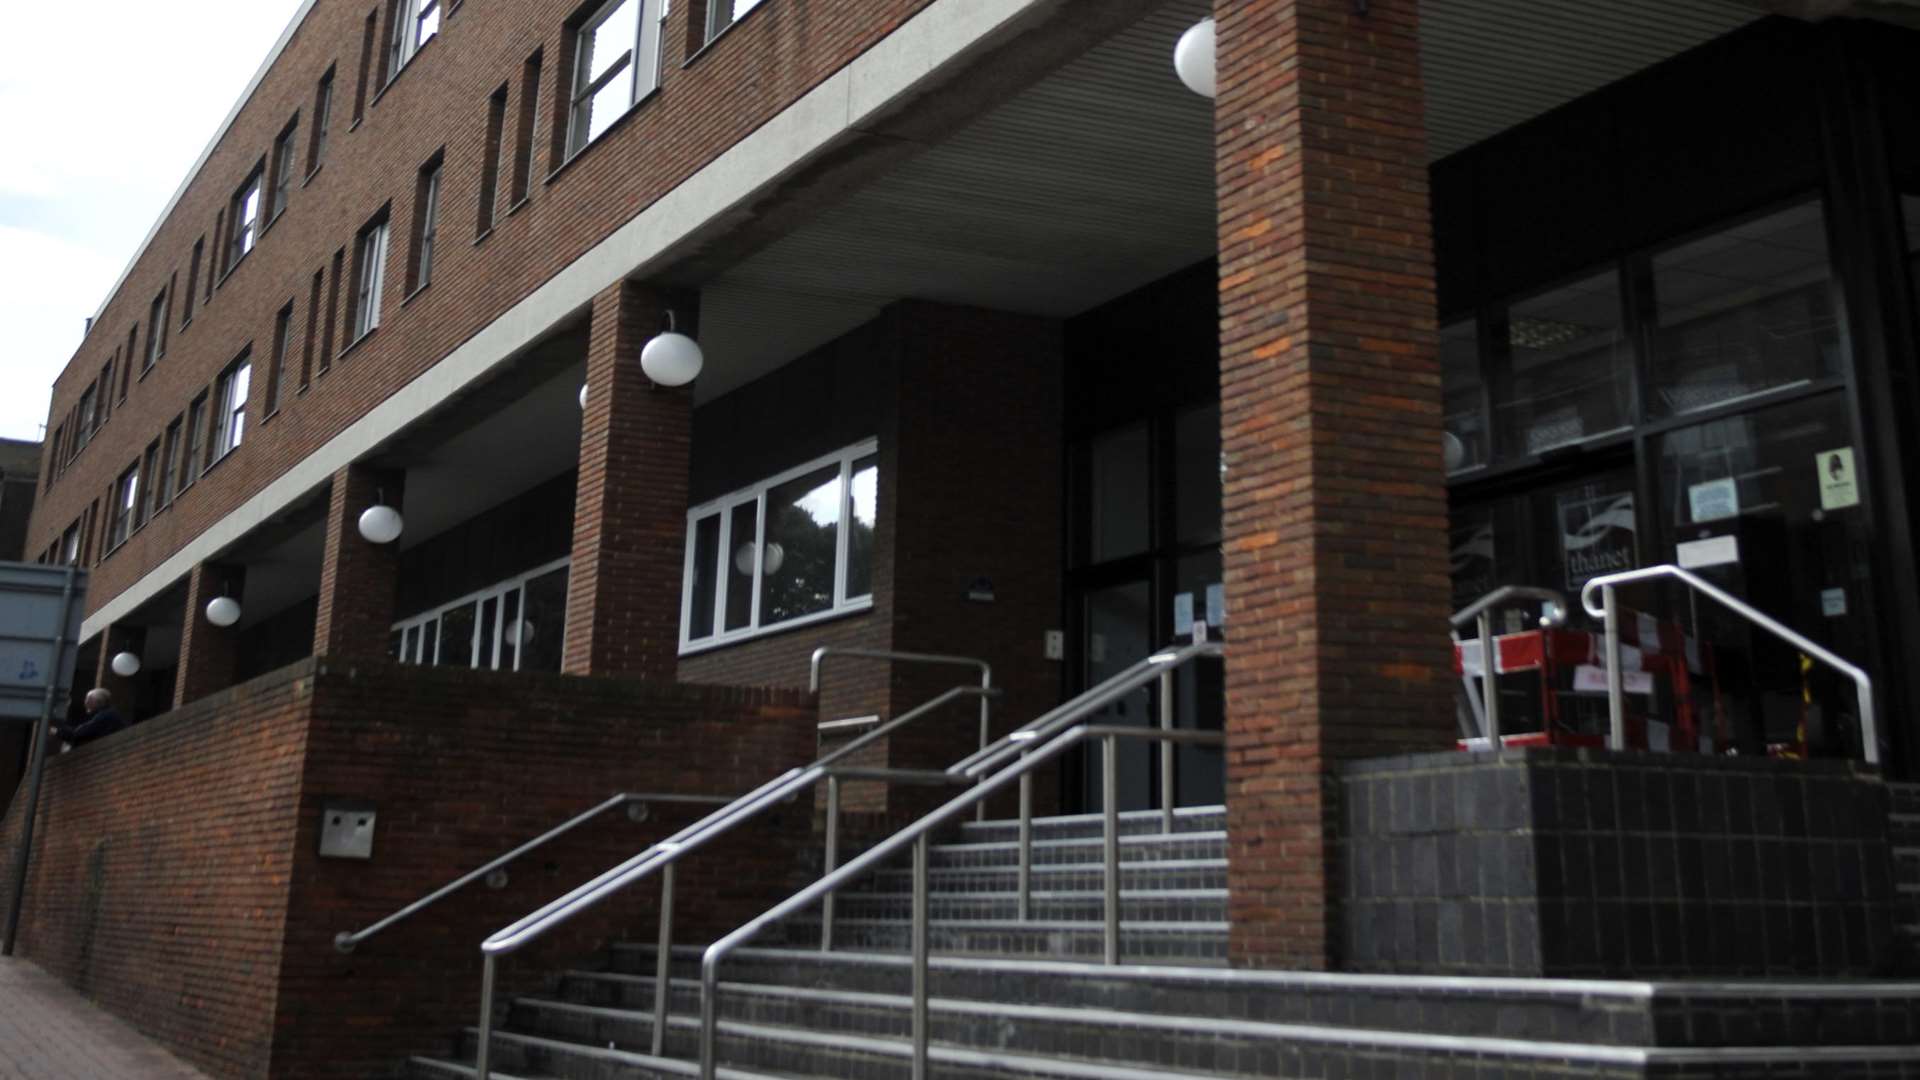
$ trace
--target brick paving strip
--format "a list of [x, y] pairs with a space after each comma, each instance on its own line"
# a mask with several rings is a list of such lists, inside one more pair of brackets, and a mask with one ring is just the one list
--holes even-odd
[[114, 1017], [30, 962], [13, 958], [0, 958], [0, 1080], [207, 1080], [206, 1075], [186, 1065], [120, 1019]]

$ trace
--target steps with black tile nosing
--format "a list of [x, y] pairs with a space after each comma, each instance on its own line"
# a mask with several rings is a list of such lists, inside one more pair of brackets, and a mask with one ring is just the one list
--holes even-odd
[[1889, 830], [1895, 889], [1894, 923], [1895, 947], [1899, 951], [1902, 967], [1909, 973], [1920, 974], [1920, 783], [1888, 783], [1891, 808]]

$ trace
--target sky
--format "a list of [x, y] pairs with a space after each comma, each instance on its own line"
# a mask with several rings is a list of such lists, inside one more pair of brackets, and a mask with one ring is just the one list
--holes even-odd
[[52, 46], [72, 39], [75, 8], [55, 3], [0, 4], [0, 437], [42, 439], [53, 381], [79, 347], [83, 330], [295, 12], [301, 0], [91, 0], [85, 7], [87, 23], [110, 32], [90, 35], [81, 70], [73, 50]]

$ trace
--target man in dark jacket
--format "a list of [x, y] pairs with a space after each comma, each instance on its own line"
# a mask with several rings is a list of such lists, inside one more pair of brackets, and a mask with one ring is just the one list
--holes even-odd
[[56, 723], [53, 730], [64, 740], [76, 747], [118, 732], [128, 726], [125, 720], [112, 708], [110, 692], [103, 688], [95, 688], [87, 693], [84, 700], [87, 716], [77, 724]]

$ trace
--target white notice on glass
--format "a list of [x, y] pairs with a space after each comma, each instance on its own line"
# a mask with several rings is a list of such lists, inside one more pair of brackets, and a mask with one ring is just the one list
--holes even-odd
[[1823, 590], [1820, 595], [1822, 612], [1825, 617], [1839, 617], [1847, 614], [1847, 599], [1845, 589], [1836, 587]]
[[1219, 627], [1224, 626], [1225, 609], [1224, 583], [1213, 583], [1206, 586], [1205, 597], [1206, 620], [1210, 626]]
[[1853, 451], [1851, 447], [1819, 452], [1815, 461], [1820, 491], [1821, 509], [1829, 511], [1857, 506], [1860, 499], [1854, 465]]
[[1190, 634], [1194, 620], [1194, 595], [1190, 592], [1180, 592], [1174, 597], [1173, 610], [1174, 634], [1184, 636]]
[[1679, 566], [1685, 570], [1740, 562], [1737, 537], [1728, 535], [1681, 543], [1676, 546], [1676, 558]]
[[1737, 482], [1730, 477], [1691, 485], [1689, 489], [1689, 502], [1692, 521], [1701, 523], [1737, 517], [1739, 512]]
[[1636, 617], [1636, 625], [1637, 645], [1644, 651], [1659, 653], [1661, 649], [1658, 621], [1651, 615], [1639, 612]]

